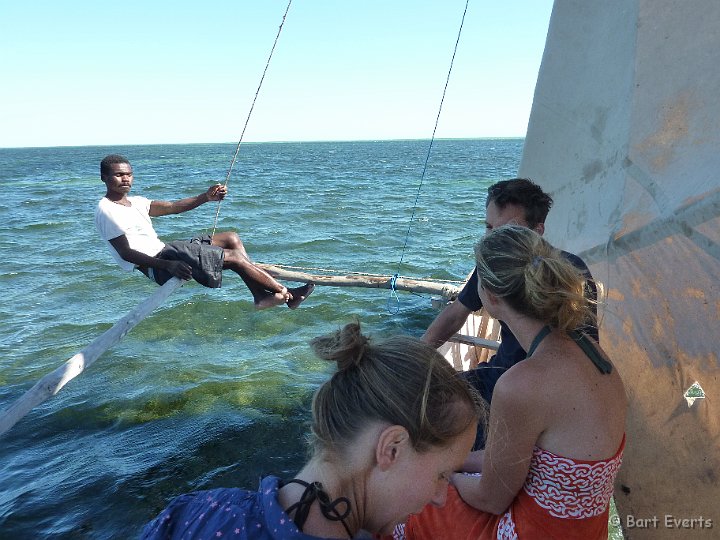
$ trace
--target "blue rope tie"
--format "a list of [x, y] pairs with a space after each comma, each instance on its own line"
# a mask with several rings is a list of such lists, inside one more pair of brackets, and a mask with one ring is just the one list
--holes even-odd
[[[400, 303], [396, 288], [396, 282], [399, 276], [400, 275], [396, 273], [391, 277], [390, 282], [390, 286], [391, 294], [387, 302], [387, 311], [394, 315], [400, 312]], [[391, 307], [391, 302], [393, 298], [396, 300], [396, 305], [394, 311]]]

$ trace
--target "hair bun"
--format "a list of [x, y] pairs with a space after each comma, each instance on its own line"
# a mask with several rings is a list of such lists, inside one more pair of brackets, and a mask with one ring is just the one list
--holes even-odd
[[337, 362], [338, 370], [342, 371], [358, 365], [363, 359], [366, 349], [369, 345], [369, 338], [362, 334], [359, 322], [349, 323], [339, 330], [329, 335], [314, 338], [310, 344], [317, 356], [324, 360]]

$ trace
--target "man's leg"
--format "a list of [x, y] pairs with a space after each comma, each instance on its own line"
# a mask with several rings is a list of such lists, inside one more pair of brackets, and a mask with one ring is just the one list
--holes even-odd
[[295, 309], [313, 292], [315, 285], [311, 282], [300, 287], [292, 288], [288, 289], [293, 299], [288, 300], [287, 304], [290, 309]]
[[237, 273], [243, 280], [253, 296], [256, 308], [262, 309], [286, 303], [291, 309], [295, 309], [312, 291], [315, 285], [309, 284], [302, 287], [288, 289], [278, 282], [265, 271], [254, 264], [250, 259], [239, 236], [233, 232], [216, 233], [212, 238], [212, 244], [221, 247], [225, 250], [224, 268], [230, 269]]

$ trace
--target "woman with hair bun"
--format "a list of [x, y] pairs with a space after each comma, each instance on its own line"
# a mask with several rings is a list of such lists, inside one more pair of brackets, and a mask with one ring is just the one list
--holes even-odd
[[222, 488], [179, 496], [144, 529], [142, 538], [184, 538], [283, 539], [349, 538], [392, 533], [394, 527], [428, 504], [443, 505], [451, 475], [461, 467], [472, 447], [478, 422], [484, 410], [476, 393], [431, 346], [411, 337], [398, 336], [376, 343], [361, 333], [359, 323], [352, 323], [331, 335], [314, 339], [311, 344], [319, 358], [337, 363], [337, 371], [317, 391], [312, 402], [311, 458], [293, 479], [283, 480], [272, 475], [262, 479], [258, 491]]
[[493, 230], [476, 245], [478, 288], [484, 306], [492, 316], [505, 322], [527, 352], [527, 359], [514, 366], [499, 378], [491, 405], [486, 450], [473, 453], [463, 469], [476, 474], [454, 474], [446, 505], [442, 508], [427, 507], [397, 530], [395, 536], [415, 540], [446, 538], [479, 540], [490, 539], [607, 539], [609, 503], [625, 443], [626, 396], [621, 378], [597, 342], [577, 330], [592, 321], [592, 312], [583, 294], [584, 278], [574, 266], [536, 232], [524, 227], [508, 225]]

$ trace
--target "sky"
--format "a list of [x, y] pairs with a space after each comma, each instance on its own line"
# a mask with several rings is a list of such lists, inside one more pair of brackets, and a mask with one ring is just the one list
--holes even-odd
[[[0, 147], [23, 147], [238, 142], [289, 0], [130, 0], [116, 3], [99, 0], [34, 1], [0, 0]], [[466, 0], [293, 0], [242, 140], [246, 142], [344, 140], [429, 139], [433, 134]], [[525, 134], [552, 8], [552, 0], [470, 0], [435, 137], [442, 138], [521, 137]]]

